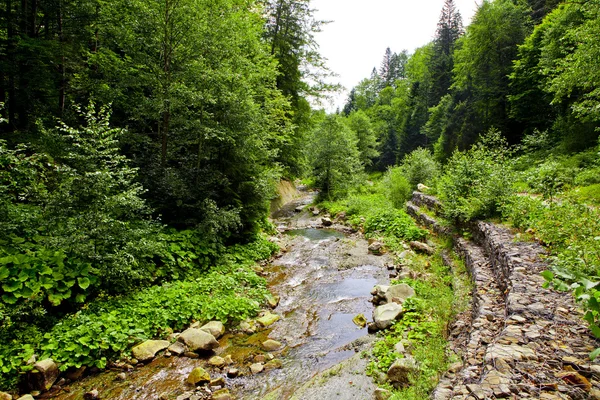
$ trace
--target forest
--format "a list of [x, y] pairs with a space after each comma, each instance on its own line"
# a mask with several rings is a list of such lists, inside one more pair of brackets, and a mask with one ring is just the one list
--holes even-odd
[[[317, 19], [309, 0], [4, 0], [0, 6], [0, 390], [14, 390], [32, 368], [31, 357], [55, 359], [63, 371], [84, 366], [104, 369], [142, 338], [162, 337], [168, 329], [180, 329], [192, 321], [217, 319], [232, 325], [258, 313], [268, 293], [266, 283], [253, 266], [279, 250], [268, 237], [276, 231], [268, 216], [280, 180], [299, 181], [319, 191], [319, 207], [344, 215], [367, 235], [381, 236], [392, 251], [402, 252], [401, 241], [417, 239], [424, 233], [406, 219], [405, 203], [421, 183], [444, 203], [443, 219], [462, 232], [473, 221], [485, 219], [504, 223], [547, 248], [552, 268], [543, 273], [547, 287], [573, 292], [593, 336], [600, 336], [600, 0], [588, 0], [560, 3], [556, 0], [483, 0], [466, 28], [453, 0], [440, 1], [441, 14], [431, 42], [411, 52], [386, 50], [380, 64], [351, 91], [343, 108], [329, 114], [317, 104], [338, 89], [314, 38], [328, 23]], [[431, 379], [422, 379], [423, 391], [431, 391]]]

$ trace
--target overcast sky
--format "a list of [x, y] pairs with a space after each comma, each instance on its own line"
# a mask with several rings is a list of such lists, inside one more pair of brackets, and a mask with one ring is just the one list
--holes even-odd
[[[379, 67], [387, 46], [397, 53], [405, 49], [412, 53], [415, 49], [428, 43], [433, 38], [444, 0], [311, 0], [312, 7], [317, 10], [315, 17], [320, 20], [334, 21], [324, 27], [322, 32], [317, 34], [316, 39], [320, 47], [320, 52], [328, 61], [329, 68], [340, 76], [336, 80], [346, 88], [343, 94], [337, 95], [333, 105], [323, 105], [331, 111], [335, 111], [336, 107], [342, 108], [350, 89], [356, 85], [363, 79], [369, 77], [373, 67]], [[455, 3], [463, 18], [463, 25], [468, 25], [480, 1], [470, 0], [455, 0]]]

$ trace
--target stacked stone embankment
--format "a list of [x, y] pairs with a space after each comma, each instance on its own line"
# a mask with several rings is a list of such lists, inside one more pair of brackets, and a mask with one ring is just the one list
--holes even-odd
[[[461, 363], [453, 366], [441, 379], [433, 395], [435, 400], [458, 399], [492, 399], [501, 398], [518, 399], [529, 398], [553, 400], [558, 399], [600, 399], [600, 363], [590, 361], [588, 356], [600, 343], [591, 335], [571, 294], [543, 288], [544, 278], [539, 274], [548, 268], [545, 249], [537, 243], [515, 241], [515, 237], [508, 228], [485, 222], [476, 222], [472, 228], [474, 242], [454, 236], [455, 251], [462, 256], [474, 282], [472, 306], [469, 315], [460, 315], [450, 328], [449, 337], [454, 350], [461, 355]], [[442, 225], [430, 223], [431, 216], [421, 212], [418, 205], [437, 211], [442, 207], [435, 199], [417, 192], [408, 206], [409, 213], [428, 216], [415, 219], [432, 229]]]

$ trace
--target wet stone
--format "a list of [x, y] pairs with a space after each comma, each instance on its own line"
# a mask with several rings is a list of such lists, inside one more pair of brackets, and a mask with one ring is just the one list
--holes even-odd
[[165, 340], [148, 340], [132, 348], [132, 353], [135, 358], [139, 361], [143, 362], [148, 361], [153, 359], [158, 352], [168, 348], [170, 346], [170, 342]]
[[256, 320], [261, 326], [266, 327], [270, 326], [271, 325], [280, 319], [279, 315], [273, 313], [267, 312], [261, 317]]
[[250, 365], [250, 369], [252, 374], [257, 374], [263, 371], [264, 369], [264, 364], [260, 363], [254, 363]]
[[195, 367], [191, 372], [186, 380], [187, 383], [194, 386], [201, 384], [210, 382], [211, 378], [208, 372], [206, 372], [203, 368], [199, 367]]
[[179, 356], [185, 353], [187, 350], [186, 346], [183, 343], [179, 342], [175, 342], [168, 347], [168, 351], [173, 354]]
[[267, 351], [275, 351], [281, 348], [282, 346], [283, 345], [279, 342], [271, 339], [269, 339], [263, 342], [262, 343], [262, 347]]
[[225, 360], [225, 359], [219, 356], [214, 356], [209, 359], [208, 364], [214, 367], [221, 368], [226, 365]]
[[235, 368], [230, 368], [227, 372], [227, 376], [230, 378], [234, 378], [238, 376], [239, 376], [239, 370]]
[[190, 328], [181, 333], [178, 340], [186, 344], [189, 349], [194, 352], [197, 351], [209, 351], [217, 348], [219, 344], [213, 335], [204, 331], [200, 329], [194, 328]]
[[216, 339], [220, 338], [225, 332], [225, 328], [222, 322], [218, 321], [211, 321], [199, 328], [202, 330], [210, 334]]

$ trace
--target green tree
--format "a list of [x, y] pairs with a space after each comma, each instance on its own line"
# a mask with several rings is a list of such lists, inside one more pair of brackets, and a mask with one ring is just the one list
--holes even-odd
[[364, 111], [359, 110], [350, 114], [347, 118], [347, 126], [353, 131], [356, 136], [360, 162], [364, 167], [368, 167], [372, 165], [374, 160], [380, 153], [376, 150], [377, 144], [376, 136], [369, 117]]
[[345, 125], [340, 116], [336, 115], [326, 115], [313, 131], [310, 147], [310, 156], [313, 174], [317, 186], [321, 191], [322, 196], [329, 199], [337, 198], [344, 195], [353, 185], [362, 169], [359, 159], [360, 155], [357, 146], [357, 139], [354, 133]]

